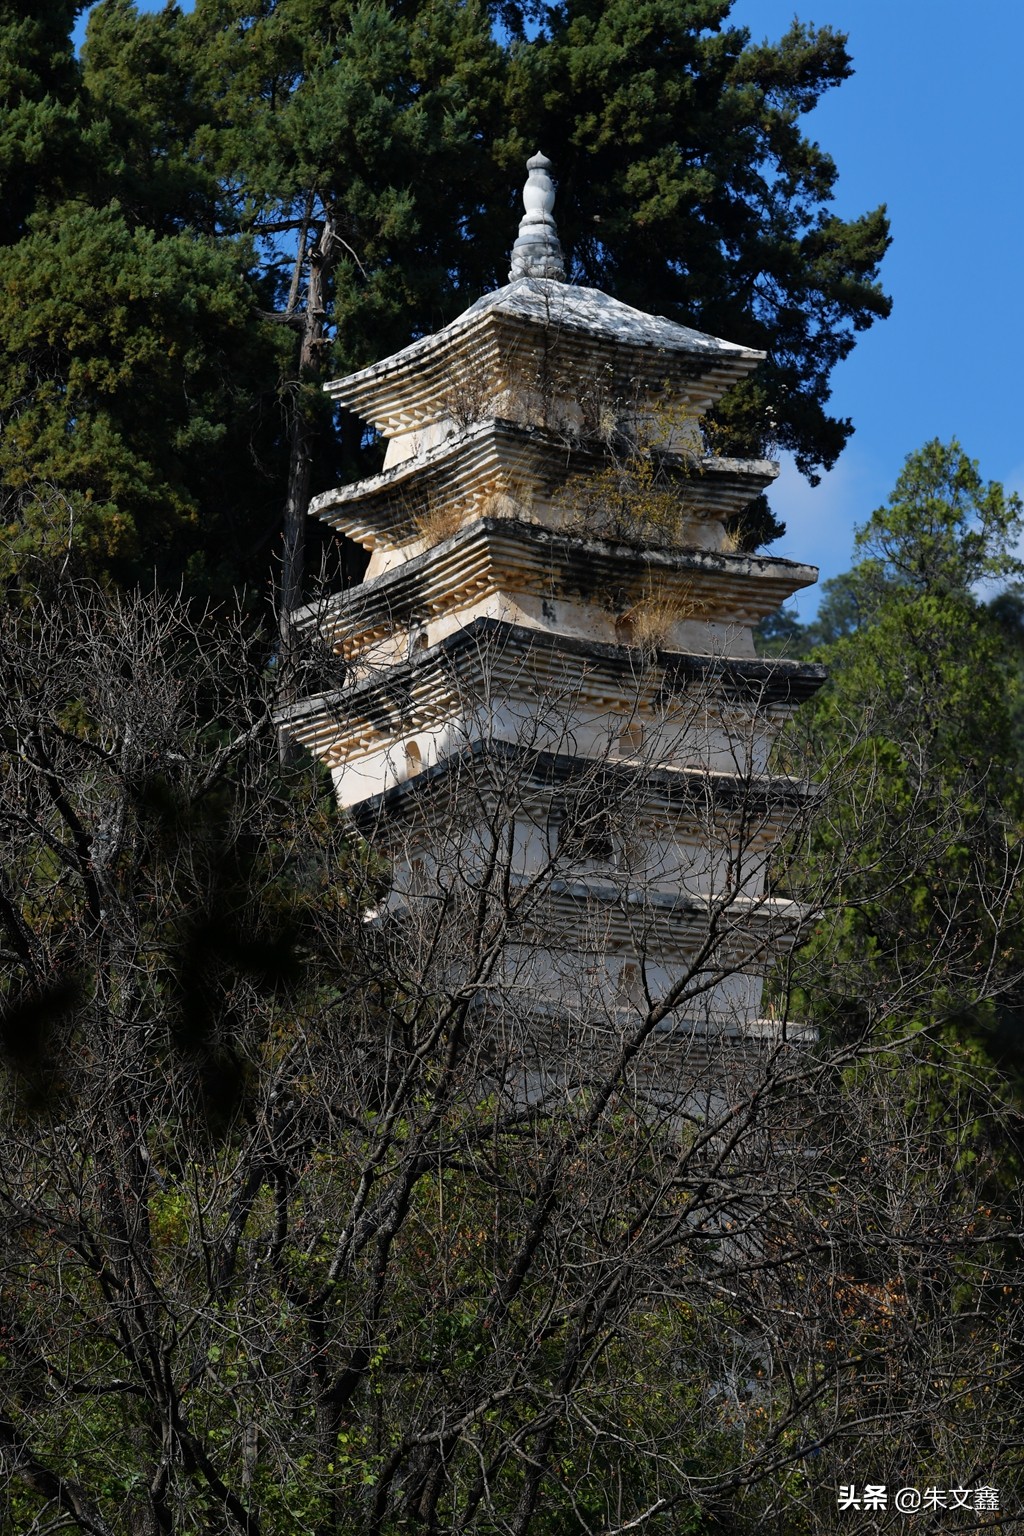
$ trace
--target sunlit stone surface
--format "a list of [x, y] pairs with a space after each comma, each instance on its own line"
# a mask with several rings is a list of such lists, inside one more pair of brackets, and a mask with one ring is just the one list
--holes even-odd
[[287, 710], [288, 730], [331, 767], [338, 797], [359, 830], [393, 862], [393, 889], [377, 921], [396, 921], [493, 880], [496, 857], [503, 860], [507, 934], [492, 986], [551, 1031], [618, 1029], [669, 997], [663, 1039], [763, 1041], [774, 1027], [761, 1017], [762, 978], [774, 954], [792, 940], [799, 912], [766, 891], [766, 858], [802, 808], [804, 787], [769, 771], [769, 746], [791, 711], [822, 682], [821, 668], [755, 656], [751, 627], [818, 574], [812, 567], [740, 551], [734, 530], [745, 509], [777, 474], [773, 463], [718, 459], [705, 448], [700, 416], [763, 356], [563, 281], [548, 161], [533, 157], [510, 281], [435, 335], [326, 388], [389, 441], [382, 473], [317, 497], [310, 512], [371, 552], [363, 584], [293, 615], [297, 627], [327, 644], [344, 663], [344, 686]]

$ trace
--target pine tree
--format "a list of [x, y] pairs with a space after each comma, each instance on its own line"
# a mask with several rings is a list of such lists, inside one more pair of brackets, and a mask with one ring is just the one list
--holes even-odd
[[731, 0], [571, 1], [545, 9], [546, 27], [536, 47], [522, 55], [517, 71], [523, 125], [534, 117], [546, 142], [559, 147], [560, 231], [580, 276], [630, 302], [770, 353], [754, 382], [733, 393], [722, 416], [733, 445], [744, 451], [763, 448], [766, 435], [795, 454], [801, 470], [812, 475], [835, 462], [853, 427], [827, 414], [830, 371], [853, 347], [856, 334], [890, 311], [876, 276], [888, 239], [884, 208], [847, 222], [828, 211], [838, 171], [830, 157], [801, 133], [800, 118], [853, 71], [843, 34], [795, 22], [779, 43], [752, 44], [748, 30], [727, 24]]
[[8, 244], [24, 232], [26, 218], [37, 204], [59, 197], [78, 161], [82, 104], [78, 69], [69, 37], [79, 6], [72, 0], [41, 0], [29, 7], [14, 0], [2, 0], [0, 7], [0, 99], [4, 108], [0, 126], [0, 243]]
[[[47, 75], [38, 38], [23, 95], [35, 114], [58, 112], [73, 140], [57, 184], [32, 148], [35, 118], [14, 116], [6, 158], [37, 167], [31, 188], [21, 191], [19, 238], [0, 262], [1, 423], [23, 423], [3, 468], [10, 569], [40, 544], [26, 489], [43, 478], [76, 507], [83, 563], [130, 579], [153, 569], [172, 583], [190, 571], [210, 589], [280, 574], [280, 526], [287, 526], [283, 609], [301, 593], [304, 501], [365, 461], [366, 445], [352, 422], [333, 433], [318, 389], [324, 375], [361, 366], [452, 318], [482, 291], [504, 283], [523, 161], [541, 143], [557, 160], [560, 226], [575, 279], [770, 353], [756, 380], [726, 401], [719, 424], [726, 452], [789, 447], [808, 474], [834, 462], [852, 427], [827, 413], [830, 372], [861, 331], [889, 310], [877, 276], [888, 237], [883, 210], [844, 223], [829, 212], [836, 167], [800, 130], [800, 117], [852, 67], [841, 35], [795, 25], [778, 44], [753, 45], [745, 29], [728, 26], [729, 0], [575, 3], [549, 8], [426, 0], [385, 8], [366, 0], [197, 0], [194, 10], [139, 14], [131, 0], [103, 0], [91, 13], [80, 83], [66, 34]], [[107, 434], [123, 464], [116, 474], [83, 465], [82, 439]], [[779, 527], [765, 508], [744, 531], [751, 544], [770, 538]], [[135, 294], [103, 250], [127, 253]], [[106, 307], [117, 320], [103, 344], [93, 318]], [[96, 382], [120, 378], [124, 409]], [[47, 246], [75, 259], [64, 280]], [[146, 355], [151, 366], [125, 369], [125, 353]], [[53, 37], [73, 13], [53, 6]], [[95, 218], [109, 220], [105, 241], [91, 235]]]
[[[1013, 582], [1022, 570], [1015, 549], [1024, 521], [1022, 502], [982, 476], [958, 443], [930, 442], [908, 458], [887, 505], [874, 512], [856, 537], [861, 558], [850, 573], [829, 584], [821, 614], [804, 639], [819, 642], [812, 654], [827, 664], [832, 681], [798, 723], [805, 765], [816, 776], [832, 779], [829, 815], [822, 819], [808, 851], [811, 882], [844, 863], [843, 896], [807, 957], [808, 996], [818, 1017], [832, 1027], [855, 1031], [867, 1026], [877, 997], [898, 995], [900, 975], [913, 970], [919, 981], [893, 1013], [899, 1028], [915, 1017], [928, 1027], [948, 1025], [954, 1035], [992, 1039], [1020, 996], [1024, 949], [1006, 938], [1019, 929], [1019, 885], [1006, 874], [1017, 865], [1024, 812], [1019, 759], [1020, 673], [1017, 641], [985, 598], [985, 584]], [[817, 961], [825, 955], [830, 965], [819, 975]], [[933, 969], [925, 963], [931, 953], [942, 958]]]

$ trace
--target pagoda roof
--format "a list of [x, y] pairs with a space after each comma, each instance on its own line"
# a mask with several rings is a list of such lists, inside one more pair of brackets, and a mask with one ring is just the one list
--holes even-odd
[[[607, 452], [581, 438], [501, 418], [490, 418], [471, 425], [425, 451], [364, 480], [321, 493], [310, 502], [310, 513], [372, 551], [381, 545], [397, 545], [418, 538], [417, 519], [431, 506], [452, 501], [482, 510], [496, 494], [525, 495], [536, 503], [555, 495], [570, 477], [596, 473], [608, 463]], [[771, 461], [730, 459], [658, 451], [657, 466], [678, 485], [690, 515], [728, 520], [740, 514], [778, 475], [778, 466]]]
[[[564, 944], [580, 952], [600, 931], [604, 944], [633, 953], [640, 942], [644, 947], [656, 945], [660, 963], [684, 958], [713, 939], [720, 957], [748, 963], [765, 954], [769, 945], [776, 954], [781, 944], [794, 942], [801, 927], [816, 914], [810, 906], [789, 898], [737, 895], [700, 897], [644, 887], [637, 891], [616, 883], [585, 877], [576, 879], [553, 879], [526, 909], [520, 936], [551, 948]], [[513, 901], [518, 889], [529, 893], [536, 885], [536, 876], [523, 875], [510, 881]]]
[[687, 598], [700, 618], [754, 622], [777, 609], [793, 592], [816, 581], [817, 569], [782, 558], [693, 548], [655, 548], [551, 530], [516, 518], [486, 517], [468, 522], [447, 539], [402, 564], [329, 599], [294, 612], [291, 619], [300, 630], [320, 633], [330, 646], [356, 646], [391, 632], [396, 624], [415, 625], [492, 592], [544, 590], [563, 598], [607, 602], [609, 594], [618, 591], [623, 610], [655, 590]]
[[[489, 742], [474, 740], [416, 774], [346, 808], [356, 828], [367, 838], [379, 839], [393, 820], [407, 837], [411, 820], [420, 820], [426, 827], [459, 805], [468, 824], [464, 793], [467, 773], [472, 776], [475, 805], [489, 818], [498, 806], [508, 807], [508, 783], [514, 783], [524, 810], [546, 810], [581, 793], [604, 798], [612, 805], [626, 806], [636, 819], [705, 823], [709, 814], [725, 822], [739, 814], [771, 824], [798, 813], [821, 792], [817, 786], [789, 775], [748, 773], [608, 759], [599, 763], [570, 754], [540, 750], [532, 746], [497, 739]], [[755, 830], [747, 829], [749, 841], [756, 841]]]
[[481, 298], [449, 325], [416, 341], [390, 357], [324, 386], [329, 395], [389, 437], [422, 426], [452, 413], [446, 402], [469, 374], [483, 380], [501, 378], [510, 358], [540, 378], [552, 372], [568, 380], [602, 372], [620, 385], [641, 384], [650, 389], [670, 388], [673, 397], [684, 395], [696, 411], [707, 409], [729, 386], [755, 369], [766, 353], [711, 336], [661, 316], [644, 313], [598, 290], [544, 278], [520, 278]]
[[[815, 908], [791, 898], [772, 896], [719, 895], [705, 897], [643, 885], [638, 889], [593, 875], [565, 878], [553, 876], [541, 881], [534, 872], [510, 872], [502, 887], [508, 902], [506, 943], [528, 943], [546, 951], [565, 949], [577, 955], [599, 946], [603, 951], [630, 955], [653, 950], [660, 965], [684, 963], [712, 943], [716, 954], [716, 969], [726, 960], [739, 969], [777, 955], [781, 947], [791, 947], [803, 926], [816, 918]], [[436, 902], [440, 909], [448, 893], [417, 893], [416, 906]], [[704, 990], [696, 976], [694, 996], [681, 999], [681, 1007], [696, 1003]], [[401, 896], [392, 911], [396, 916], [407, 908]]]
[[555, 699], [571, 684], [574, 699], [586, 699], [596, 709], [627, 713], [635, 706], [662, 710], [697, 696], [720, 709], [786, 714], [820, 688], [828, 675], [820, 664], [773, 658], [735, 658], [660, 650], [653, 653], [533, 629], [481, 616], [410, 659], [332, 692], [303, 700], [279, 711], [275, 717], [288, 734], [317, 755], [345, 758], [344, 741], [355, 752], [379, 739], [457, 713], [460, 698], [480, 703], [489, 696], [506, 698], [548, 696]]

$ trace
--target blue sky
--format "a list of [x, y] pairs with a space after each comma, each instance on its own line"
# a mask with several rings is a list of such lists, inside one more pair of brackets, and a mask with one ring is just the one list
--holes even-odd
[[[856, 73], [805, 118], [805, 130], [833, 155], [839, 168], [836, 208], [847, 217], [887, 202], [894, 241], [883, 267], [884, 285], [895, 301], [892, 317], [860, 338], [853, 354], [834, 374], [833, 408], [852, 418], [857, 431], [835, 470], [813, 490], [787, 464], [773, 500], [789, 531], [772, 551], [819, 564], [823, 579], [850, 566], [854, 526], [885, 500], [907, 455], [931, 437], [958, 438], [985, 475], [1024, 492], [1021, 368], [1024, 364], [1024, 121], [1020, 101], [1020, 76], [1024, 54], [1024, 5], [1018, 0], [977, 0], [973, 7], [942, 0], [735, 0], [731, 20], [749, 27], [755, 39], [780, 37], [794, 18], [846, 31]], [[801, 599], [801, 615], [808, 618], [816, 606], [817, 593]], [[141, 9], [158, 10], [162, 0], [143, 0]]]
[[1021, 114], [1020, 75], [1024, 51], [1024, 6], [1017, 0], [978, 0], [972, 8], [944, 0], [768, 0], [736, 0], [731, 16], [759, 37], [779, 37], [794, 17], [845, 31], [856, 73], [808, 115], [806, 131], [831, 153], [839, 168], [836, 208], [847, 217], [886, 202], [894, 241], [883, 265], [884, 285], [895, 301], [892, 316], [860, 338], [853, 354], [834, 374], [833, 406], [853, 420], [857, 431], [833, 473], [814, 491], [787, 469], [775, 500], [789, 532], [772, 550], [819, 564], [823, 578], [849, 566], [853, 527], [886, 499], [907, 454], [932, 437], [957, 438], [985, 475], [1024, 493], [1024, 424], [1022, 420], [1024, 345], [1024, 121]]

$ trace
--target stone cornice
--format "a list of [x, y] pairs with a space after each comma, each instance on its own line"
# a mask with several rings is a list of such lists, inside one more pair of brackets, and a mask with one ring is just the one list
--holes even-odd
[[565, 700], [620, 717], [638, 708], [651, 712], [697, 704], [742, 715], [783, 716], [819, 689], [827, 677], [823, 666], [771, 658], [741, 659], [627, 648], [547, 633], [489, 618], [478, 618], [406, 661], [393, 664], [346, 687], [285, 708], [276, 717], [289, 734], [316, 754], [343, 760], [374, 742], [464, 713], [465, 709], [513, 699], [548, 699], [547, 709], [566, 708]]
[[[798, 816], [819, 793], [816, 786], [786, 775], [750, 774], [606, 760], [598, 763], [571, 754], [548, 752], [505, 741], [475, 741], [419, 773], [348, 808], [347, 813], [360, 834], [372, 838], [385, 837], [389, 824], [400, 824], [406, 833], [415, 822], [426, 826], [455, 811], [469, 828], [477, 815], [540, 816], [583, 795], [620, 807], [628, 805], [630, 816], [646, 822], [705, 824], [709, 817], [726, 825], [740, 813], [753, 825]], [[467, 802], [466, 783], [472, 784], [472, 798]]]
[[[697, 950], [708, 948], [707, 966], [713, 970], [754, 965], [792, 945], [802, 925], [813, 917], [813, 910], [804, 904], [783, 898], [739, 895], [701, 897], [644, 886], [637, 891], [625, 883], [594, 876], [568, 878], [513, 874], [505, 883], [504, 895], [508, 908], [506, 943], [525, 943], [544, 949], [566, 949], [579, 954], [599, 948], [603, 953], [651, 954], [662, 964], [685, 963]], [[444, 903], [445, 895], [439, 890], [436, 895], [416, 894], [416, 904]]]
[[[536, 903], [535, 942], [551, 941], [555, 924], [574, 935], [586, 936], [597, 925], [603, 925], [610, 940], [625, 949], [655, 945], [662, 961], [673, 941], [685, 952], [690, 945], [703, 943], [711, 933], [732, 959], [749, 958], [763, 952], [769, 939], [776, 954], [781, 939], [794, 939], [799, 926], [811, 916], [811, 909], [796, 901], [773, 897], [715, 896], [703, 898], [646, 887], [636, 890], [627, 885], [594, 877], [551, 880]], [[530, 876], [523, 876], [521, 884], [528, 887]], [[721, 964], [721, 957], [711, 963]]]
[[626, 396], [640, 388], [688, 403], [697, 414], [709, 408], [731, 384], [750, 373], [763, 359], [765, 353], [721, 340], [659, 316], [645, 314], [597, 290], [546, 279], [521, 278], [479, 300], [448, 326], [415, 342], [390, 357], [324, 387], [335, 402], [350, 409], [387, 436], [417, 429], [452, 414], [447, 402], [461, 381], [472, 375], [484, 393], [499, 394], [512, 374], [551, 381], [555, 389], [567, 382], [601, 378], [613, 392]]
[[[468, 518], [480, 514], [496, 496], [521, 501], [541, 518], [558, 510], [552, 503], [571, 477], [597, 473], [609, 463], [608, 452], [577, 437], [500, 418], [490, 418], [471, 425], [437, 445], [370, 478], [320, 494], [311, 501], [309, 512], [368, 549], [405, 544], [419, 537], [418, 521], [439, 505], [458, 505]], [[679, 492], [680, 503], [690, 518], [727, 520], [737, 516], [777, 477], [778, 466], [766, 460], [739, 460], [657, 453], [658, 466]]]
[[542, 593], [552, 598], [624, 613], [654, 594], [689, 608], [698, 620], [751, 624], [778, 608], [794, 592], [815, 582], [817, 569], [780, 558], [703, 550], [654, 548], [556, 532], [516, 518], [482, 518], [468, 524], [435, 547], [321, 604], [306, 606], [292, 616], [300, 631], [320, 633], [329, 645], [348, 653], [398, 628], [407, 630], [496, 594]]

